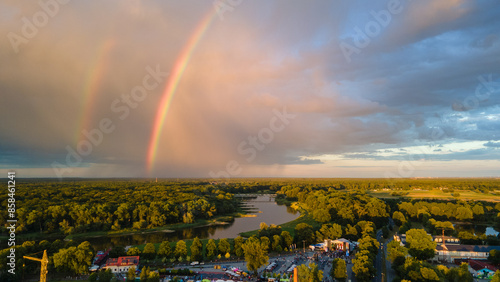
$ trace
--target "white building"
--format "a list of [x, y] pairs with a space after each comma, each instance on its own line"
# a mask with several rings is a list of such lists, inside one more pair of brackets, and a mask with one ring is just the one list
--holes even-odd
[[102, 268], [106, 269], [110, 269], [113, 273], [126, 273], [131, 267], [135, 267], [136, 271], [138, 269], [139, 263], [139, 256], [124, 256], [126, 257], [112, 258], [108, 259], [107, 264]]

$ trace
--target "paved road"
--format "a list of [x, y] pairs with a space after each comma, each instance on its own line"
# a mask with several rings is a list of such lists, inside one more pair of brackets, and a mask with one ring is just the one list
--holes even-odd
[[[392, 265], [386, 254], [386, 267], [387, 281], [392, 282], [396, 275], [395, 271], [392, 269]], [[386, 245], [390, 243], [393, 239], [392, 237], [391, 237], [387, 240]]]

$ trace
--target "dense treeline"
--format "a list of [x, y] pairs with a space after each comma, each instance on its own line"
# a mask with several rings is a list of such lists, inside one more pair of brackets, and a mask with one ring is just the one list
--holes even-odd
[[358, 241], [358, 250], [353, 261], [353, 265], [352, 270], [355, 274], [358, 281], [371, 281], [376, 273], [375, 262], [379, 247], [379, 243], [375, 237], [375, 228], [374, 224], [370, 222], [365, 223], [361, 232], [362, 236]]
[[281, 179], [241, 179], [221, 180], [224, 185], [237, 189], [230, 192], [241, 192], [241, 189], [253, 189], [257, 188], [272, 191], [280, 190], [280, 187], [287, 186], [294, 188], [303, 188], [315, 190], [319, 188], [327, 190], [331, 188], [337, 190], [376, 190], [380, 189], [409, 190], [419, 189], [424, 190], [439, 189], [447, 191], [454, 190], [468, 190], [480, 192], [484, 192], [500, 190], [500, 179], [494, 178], [420, 178], [416, 179], [410, 178], [377, 178], [373, 179], [365, 178], [360, 179], [342, 178], [310, 179], [306, 178], [302, 179]]
[[[200, 181], [166, 182], [157, 183], [153, 182], [109, 181], [75, 181], [73, 182], [56, 182], [40, 183], [36, 182], [18, 183], [16, 195], [18, 225], [16, 230], [18, 234], [30, 232], [56, 232], [60, 231], [66, 234], [79, 233], [96, 230], [100, 231], [117, 230], [128, 228], [140, 229], [157, 227], [173, 223], [191, 223], [198, 219], [206, 219], [236, 211], [238, 203], [231, 194], [215, 185]], [[6, 209], [0, 213], [2, 225], [6, 222]], [[7, 206], [4, 193], [1, 200], [4, 206]]]
[[498, 236], [484, 234], [486, 230], [486, 225], [496, 224], [497, 227], [500, 222], [500, 203], [488, 202], [466, 201], [446, 201], [438, 200], [418, 201], [417, 200], [400, 202], [392, 201], [387, 201], [394, 211], [392, 217], [397, 226], [401, 226], [399, 232], [404, 233], [412, 227], [412, 222], [421, 223], [432, 235], [439, 235], [443, 233], [446, 235], [451, 235], [459, 238], [463, 244], [475, 244], [500, 245], [500, 240]]
[[407, 231], [406, 245], [404, 246], [395, 240], [388, 243], [387, 248], [388, 259], [392, 262], [392, 267], [395, 271], [397, 275], [394, 281], [413, 281], [417, 282], [434, 281], [456, 281], [473, 282], [473, 275], [469, 272], [467, 263], [463, 263], [458, 267], [453, 267], [449, 268], [444, 265], [434, 265], [426, 261], [434, 257], [436, 244], [430, 236], [422, 229], [411, 229]]
[[314, 190], [310, 188], [295, 188], [288, 186], [284, 186], [281, 190], [276, 193], [283, 194], [288, 198], [293, 199], [297, 199], [303, 208], [307, 210], [314, 220], [321, 223], [332, 222], [347, 226], [348, 224], [353, 225], [362, 220], [368, 220], [373, 222], [379, 227], [385, 223], [389, 214], [388, 206], [381, 200], [362, 192], [341, 192], [331, 188], [327, 190], [323, 189]]
[[487, 215], [495, 215], [499, 212], [500, 204], [489, 203], [485, 202], [461, 201], [454, 202], [448, 201], [406, 201], [398, 204], [398, 209], [403, 212], [406, 216], [415, 220], [425, 218], [432, 218], [444, 220], [471, 221], [469, 220], [482, 221], [490, 217]]
[[[368, 281], [374, 274], [373, 263], [379, 246], [374, 236], [374, 230], [385, 227], [390, 215], [402, 231], [410, 230], [413, 222], [420, 222], [430, 233], [439, 234], [444, 229], [447, 234], [458, 236], [465, 243], [500, 244], [497, 237], [477, 235], [473, 232], [457, 231], [451, 221], [462, 223], [473, 222], [486, 223], [499, 218], [500, 204], [468, 201], [410, 200], [402, 198], [382, 200], [368, 194], [367, 190], [390, 189], [397, 193], [407, 193], [399, 190], [424, 189], [437, 189], [455, 193], [455, 190], [471, 190], [482, 193], [492, 193], [500, 189], [500, 181], [496, 179], [234, 179], [217, 181], [211, 180], [161, 180], [157, 182], [141, 180], [75, 180], [59, 182], [20, 179], [16, 184], [17, 234], [38, 232], [47, 233], [57, 232], [68, 234], [99, 231], [152, 228], [174, 223], [191, 223], [200, 219], [207, 219], [237, 211], [240, 200], [233, 194], [258, 193], [277, 193], [277, 199], [288, 203], [298, 202], [297, 206], [304, 215], [303, 221], [287, 231], [278, 226], [263, 224], [257, 235], [248, 240], [238, 237], [234, 241], [222, 239], [217, 244], [213, 239], [204, 244], [195, 238], [190, 246], [181, 240], [171, 246], [170, 242], [164, 242], [158, 246], [149, 243], [141, 252], [138, 248], [130, 248], [128, 252], [122, 251], [121, 255], [140, 254], [143, 258], [179, 261], [237, 256], [251, 257], [253, 271], [267, 262], [267, 253], [287, 251], [326, 239], [347, 238], [360, 243], [353, 270], [360, 281]], [[44, 240], [39, 242], [28, 241], [16, 248], [18, 265], [23, 264], [22, 254], [38, 254], [47, 248], [50, 258], [49, 270], [78, 273], [87, 267], [94, 251], [88, 244], [64, 243], [59, 240], [49, 242]], [[402, 253], [395, 256], [400, 278], [415, 281], [427, 281], [445, 277], [462, 277], [466, 281], [469, 277], [457, 270], [429, 267], [422, 256], [412, 248], [405, 250], [393, 249]], [[5, 249], [0, 269], [0, 275], [5, 274], [6, 258], [9, 249]], [[7, 216], [5, 208], [0, 214], [0, 220], [4, 233]], [[7, 207], [7, 194], [1, 194], [0, 200]], [[26, 267], [27, 273], [34, 272], [36, 267], [31, 264]], [[344, 268], [339, 267], [339, 276], [343, 276]], [[403, 259], [409, 251], [411, 256], [409, 260]]]

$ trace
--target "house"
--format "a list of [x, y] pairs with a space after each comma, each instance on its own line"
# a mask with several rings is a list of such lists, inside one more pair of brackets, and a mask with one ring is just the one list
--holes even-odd
[[490, 250], [500, 250], [500, 246], [471, 245], [452, 245], [443, 244], [435, 246], [436, 248], [434, 260], [447, 262], [452, 263], [456, 259], [466, 259], [485, 260], [488, 258]]
[[468, 261], [469, 265], [469, 272], [470, 272], [476, 277], [484, 279], [488, 279], [491, 278], [498, 269], [492, 265], [487, 263], [483, 261], [471, 260]]
[[446, 236], [437, 235], [433, 236], [432, 237], [434, 242], [438, 243], [439, 244], [443, 243], [443, 238], [446, 245], [455, 244], [460, 244], [460, 240], [458, 238], [451, 236]]
[[139, 263], [139, 256], [124, 256], [126, 257], [112, 258], [108, 259], [106, 265], [102, 268], [106, 269], [110, 269], [113, 273], [126, 273], [131, 267], [135, 267], [136, 271], [138, 269]]

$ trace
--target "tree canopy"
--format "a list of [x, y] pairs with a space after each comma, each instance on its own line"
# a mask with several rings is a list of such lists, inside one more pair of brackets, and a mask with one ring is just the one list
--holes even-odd
[[242, 246], [244, 252], [245, 260], [247, 263], [247, 269], [256, 273], [259, 267], [260, 267], [268, 263], [269, 258], [267, 255], [268, 246], [265, 242], [261, 242], [258, 238], [254, 237], [249, 237]]
[[431, 236], [426, 233], [424, 229], [411, 229], [406, 232], [406, 240], [408, 249], [411, 256], [416, 258], [420, 260], [424, 260], [428, 259], [433, 258], [435, 254], [435, 250], [437, 243], [433, 241]]

